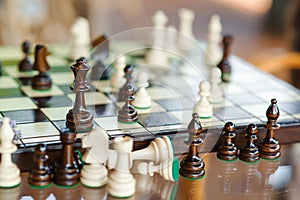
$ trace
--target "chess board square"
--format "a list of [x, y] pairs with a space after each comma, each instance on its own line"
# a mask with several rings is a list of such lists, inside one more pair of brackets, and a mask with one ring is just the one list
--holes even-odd
[[49, 96], [47, 97], [36, 97], [32, 98], [32, 99], [36, 105], [40, 108], [51, 107], [55, 107], [72, 106], [73, 104], [72, 102], [68, 97], [64, 96]]
[[51, 68], [50, 73], [52, 74], [56, 74], [54, 75], [61, 73], [68, 73], [72, 75], [71, 68], [70, 70], [69, 65], [65, 65], [60, 64], [51, 66]]
[[218, 118], [224, 121], [225, 122], [232, 120], [240, 119], [241, 118], [251, 118], [252, 116], [247, 112], [236, 106], [234, 107], [229, 107], [221, 108], [217, 110], [216, 110], [214, 115]]
[[98, 81], [93, 81], [92, 80], [91, 85], [94, 87], [99, 91], [106, 93], [110, 93], [114, 90], [110, 87], [110, 83], [109, 80], [100, 80]]
[[18, 123], [16, 124], [26, 123], [39, 122], [43, 122], [48, 121], [48, 120], [44, 114], [38, 109], [29, 109], [25, 110], [19, 110], [7, 111], [3, 111], [2, 113], [4, 116], [14, 120]]
[[93, 105], [87, 106], [87, 109], [91, 111], [92, 112], [94, 117], [96, 118], [106, 116], [110, 116], [117, 115], [119, 109], [115, 104], [111, 103], [109, 104], [105, 104]]
[[256, 95], [263, 99], [267, 102], [270, 102], [271, 99], [276, 98], [278, 102], [279, 103], [281, 104], [283, 102], [292, 102], [298, 100], [299, 100], [299, 96], [297, 96], [290, 94], [287, 92], [280, 92], [276, 90], [269, 90], [271, 91], [259, 92], [255, 93], [255, 95]]
[[4, 89], [0, 89], [0, 96], [1, 98], [4, 97], [2, 98], [6, 97], [4, 98], [11, 97], [20, 97], [25, 96], [19, 88], [8, 88]]
[[184, 110], [188, 109], [190, 110], [194, 107], [194, 103], [190, 100], [187, 98], [179, 98], [175, 99], [165, 99], [157, 100], [155, 101], [168, 111], [180, 110]]
[[18, 88], [19, 85], [18, 84], [13, 78], [7, 76], [3, 76], [1, 77], [0, 78], [0, 89], [11, 88]]
[[139, 118], [138, 120], [140, 124], [145, 127], [156, 127], [172, 125], [177, 124], [181, 124], [181, 121], [175, 117], [174, 117], [166, 112], [160, 112], [158, 113], [140, 114], [139, 113]]
[[299, 114], [300, 112], [300, 101], [284, 102], [282, 103], [278, 101], [278, 106], [281, 112], [281, 110], [283, 110], [289, 113], [294, 114]]
[[[129, 133], [133, 133], [137, 131], [146, 131], [139, 123], [129, 124], [119, 123], [117, 119], [117, 116], [110, 116], [112, 117], [107, 117], [95, 118], [94, 120], [98, 125], [106, 130], [120, 130], [123, 132]], [[137, 130], [138, 129], [140, 130]]]
[[67, 106], [65, 107], [57, 107], [45, 108], [41, 108], [41, 110], [51, 121], [58, 120], [64, 120], [66, 119], [66, 115], [71, 108], [72, 110], [72, 106]]
[[17, 78], [17, 80], [18, 81], [20, 85], [31, 86], [31, 83], [32, 77], [21, 77]]
[[8, 66], [3, 70], [5, 70], [7, 74], [8, 74], [12, 77], [32, 77], [38, 74], [38, 71], [33, 71], [33, 70], [31, 71], [21, 72], [18, 70], [18, 66]]
[[31, 86], [22, 86], [21, 88], [26, 95], [30, 97], [44, 97], [49, 96], [62, 95], [64, 94], [62, 90], [61, 91], [57, 85], [52, 85], [51, 89], [49, 90], [42, 91], [38, 90], [33, 90]]
[[[155, 112], [163, 112], [166, 110], [158, 104], [152, 101], [151, 108], [147, 109], [140, 109], [134, 108], [137, 110], [138, 114], [141, 114]], [[118, 102], [116, 103], [117, 105], [120, 109], [124, 106], [125, 102]]]
[[55, 136], [59, 136], [59, 131], [49, 122], [36, 122], [38, 123], [33, 123], [21, 124], [17, 126], [17, 129], [20, 130], [23, 136], [22, 138], [35, 138], [42, 137]]
[[244, 94], [240, 95], [229, 95], [225, 97], [229, 99], [233, 102], [240, 105], [251, 104], [260, 104], [265, 102], [266, 101], [261, 99], [258, 97], [254, 95], [256, 94]]
[[168, 99], [173, 98], [178, 98], [184, 96], [180, 93], [176, 92], [173, 90], [169, 88], [161, 87], [150, 87], [146, 89], [146, 90], [151, 97], [152, 100]]
[[60, 85], [57, 86], [61, 89], [59, 90], [61, 90], [66, 94], [72, 93], [74, 92], [70, 89], [71, 83], [70, 84]]
[[56, 84], [60, 85], [61, 84], [69, 84], [69, 85], [73, 83], [74, 79], [74, 75], [70, 72], [63, 72], [61, 73], [51, 73], [50, 75], [53, 83]]
[[13, 98], [4, 98], [0, 99], [0, 110], [3, 111], [17, 110], [30, 109], [36, 109], [37, 107], [30, 98], [26, 97], [15, 97]]
[[[106, 104], [110, 103], [110, 101], [103, 93], [97, 92], [86, 92], [85, 95], [85, 99], [86, 105], [91, 105], [102, 104]], [[68, 94], [68, 96], [74, 103], [75, 99], [76, 94], [74, 93], [70, 94]]]

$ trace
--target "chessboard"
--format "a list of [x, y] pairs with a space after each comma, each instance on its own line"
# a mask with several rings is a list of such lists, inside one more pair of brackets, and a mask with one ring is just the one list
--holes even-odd
[[[188, 145], [184, 144], [183, 138], [187, 137], [187, 126], [191, 119], [195, 102], [199, 99], [198, 95], [199, 83], [203, 80], [208, 80], [210, 68], [203, 60], [203, 51], [196, 55], [190, 54], [191, 62], [173, 59], [172, 63], [169, 67], [144, 64], [145, 56], [149, 50], [147, 46], [125, 54], [128, 63], [134, 65], [134, 77], [141, 71], [148, 72], [150, 86], [146, 89], [152, 100], [152, 109], [138, 109], [138, 123], [132, 124], [126, 124], [118, 122], [117, 115], [124, 103], [117, 101], [115, 90], [110, 87], [109, 80], [88, 80], [91, 89], [85, 94], [87, 108], [91, 111], [94, 117], [94, 125], [105, 129], [110, 139], [122, 135], [129, 135], [134, 138], [136, 144], [151, 140], [158, 136], [167, 135], [174, 139], [174, 144], [183, 148], [175, 148], [176, 153], [182, 153], [187, 151]], [[44, 91], [32, 90], [30, 83], [32, 78], [38, 71], [19, 72], [17, 64], [21, 57], [21, 51], [15, 47], [1, 47], [0, 52], [3, 65], [0, 80], [0, 109], [1, 117], [7, 117], [16, 121], [17, 129], [21, 131], [23, 137], [16, 142], [19, 148], [17, 152], [33, 152], [33, 147], [40, 143], [45, 143], [50, 146], [60, 144], [59, 133], [66, 125], [66, 114], [74, 105], [75, 94], [69, 89], [74, 80], [73, 74], [69, 67], [71, 64], [64, 55], [68, 48], [54, 45], [49, 47], [51, 54], [48, 61], [51, 66], [50, 74], [53, 84], [50, 90]], [[263, 72], [236, 56], [231, 56], [232, 72], [232, 78], [231, 82], [223, 84], [225, 99], [223, 103], [214, 105], [213, 118], [200, 120], [205, 131], [205, 140], [204, 151], [214, 151], [225, 123], [231, 121], [236, 124], [238, 133], [244, 133], [246, 126], [250, 123], [256, 123], [261, 130], [267, 121], [265, 112], [269, 105], [272, 98], [277, 98], [280, 115], [278, 122], [283, 127], [277, 134], [277, 138], [283, 143], [299, 141], [300, 137], [293, 128], [291, 132], [293, 137], [284, 136], [285, 131], [298, 126], [300, 121], [300, 92], [292, 86], [268, 74]], [[113, 62], [116, 56], [121, 54], [125, 49], [140, 45], [134, 41], [119, 41], [110, 46], [111, 58], [107, 63], [113, 72]], [[198, 61], [193, 62], [193, 57], [197, 57]], [[238, 140], [237, 145], [245, 140]], [[260, 138], [265, 137], [261, 133]]]

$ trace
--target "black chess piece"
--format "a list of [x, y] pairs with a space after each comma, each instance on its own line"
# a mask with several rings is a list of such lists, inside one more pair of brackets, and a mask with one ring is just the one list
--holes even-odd
[[235, 133], [236, 127], [235, 129], [235, 124], [231, 122], [227, 122], [224, 127], [225, 131], [223, 134], [223, 143], [219, 147], [217, 151], [217, 157], [222, 160], [226, 160], [230, 161], [234, 160], [238, 158], [237, 152], [237, 148], [233, 142], [232, 140], [234, 139], [236, 135]]
[[276, 99], [271, 99], [271, 104], [268, 108], [266, 112], [266, 115], [268, 120], [266, 125], [264, 126], [267, 128], [267, 132], [265, 138], [260, 142], [258, 146], [259, 148], [261, 158], [268, 159], [275, 159], [280, 158], [281, 153], [280, 152], [280, 146], [279, 142], [275, 139], [274, 134], [274, 130], [276, 130], [280, 129], [280, 125], [277, 122], [278, 117], [279, 119], [280, 113], [279, 108], [278, 108]]
[[198, 135], [202, 133], [202, 126], [199, 119], [199, 115], [197, 113], [193, 113], [192, 115], [192, 119], [189, 124], [187, 130], [189, 134], [189, 136], [185, 141], [185, 143], [189, 145], [193, 141], [194, 137], [198, 137]]
[[186, 177], [184, 178], [197, 179], [201, 178], [205, 175], [205, 171], [204, 169], [205, 165], [199, 155], [199, 149], [202, 144], [203, 144], [203, 140], [199, 137], [202, 132], [202, 128], [200, 123], [198, 114], [197, 113], [193, 113], [192, 117], [193, 117], [188, 127], [188, 132], [193, 133], [193, 137], [189, 138], [192, 139], [191, 143], [189, 147], [189, 151], [187, 156], [183, 158], [183, 159], [180, 164], [180, 168], [179, 172], [181, 176]]
[[73, 186], [79, 183], [79, 175], [80, 171], [78, 166], [76, 164], [75, 157], [74, 159], [73, 145], [76, 137], [76, 133], [73, 131], [69, 129], [65, 129], [60, 133], [60, 137], [62, 144], [61, 159], [59, 162], [57, 167], [54, 172], [53, 180], [55, 184], [62, 186]]
[[221, 69], [222, 74], [221, 78], [222, 77], [223, 82], [229, 82], [231, 78], [231, 65], [229, 60], [229, 56], [231, 52], [231, 47], [233, 40], [233, 35], [229, 34], [225, 34], [224, 33], [222, 42], [223, 44], [223, 55], [222, 59], [218, 65], [216, 66]]
[[239, 159], [244, 161], [247, 162], [254, 162], [258, 161], [260, 157], [259, 158], [260, 154], [259, 151], [256, 145], [255, 144], [256, 139], [257, 141], [257, 136], [258, 130], [257, 126], [254, 124], [249, 124], [247, 128], [246, 133], [247, 143], [245, 147], [241, 149], [239, 156]]
[[34, 157], [34, 164], [33, 168], [30, 173], [28, 177], [28, 183], [33, 186], [40, 187], [46, 187], [50, 185], [52, 181], [51, 174], [51, 170], [49, 166], [47, 164], [48, 156], [46, 151], [47, 149], [45, 144], [38, 144], [35, 150]]
[[22, 51], [24, 54], [24, 58], [20, 61], [18, 65], [19, 71], [28, 71], [32, 70], [33, 66], [30, 60], [29, 61], [30, 47], [30, 42], [28, 41], [24, 41], [21, 46], [22, 50]]
[[126, 96], [125, 103], [121, 110], [119, 111], [118, 116], [118, 121], [122, 123], [136, 123], [138, 119], [137, 111], [135, 109], [132, 105], [131, 102], [134, 100], [133, 91], [134, 93], [133, 88], [131, 84], [128, 84], [126, 87]]
[[124, 69], [124, 73], [125, 73], [124, 77], [126, 78], [126, 81], [124, 85], [120, 90], [118, 96], [118, 101], [123, 101], [127, 98], [126, 94], [127, 92], [127, 88], [126, 88], [129, 84], [131, 85], [133, 90], [133, 95], [137, 90], [137, 88], [134, 82], [132, 74], [133, 72], [133, 65], [126, 65], [126, 67]]
[[50, 67], [46, 59], [46, 58], [49, 54], [48, 50], [47, 49], [44, 45], [36, 45], [35, 50], [35, 60], [33, 65], [33, 69], [39, 71], [39, 74], [33, 77], [32, 80], [32, 88], [36, 90], [48, 90], [51, 88], [52, 82], [50, 76], [46, 72], [50, 70]]
[[87, 61], [83, 58], [76, 60], [76, 63], [70, 67], [73, 72], [75, 80], [74, 83], [73, 91], [76, 93], [74, 106], [73, 107], [67, 114], [66, 119], [66, 126], [71, 129], [79, 133], [82, 132], [87, 132], [91, 130], [93, 126], [93, 118], [92, 114], [86, 107], [85, 101], [84, 92], [88, 91], [90, 87], [87, 83], [86, 78], [86, 76], [90, 68], [91, 67], [84, 62]]

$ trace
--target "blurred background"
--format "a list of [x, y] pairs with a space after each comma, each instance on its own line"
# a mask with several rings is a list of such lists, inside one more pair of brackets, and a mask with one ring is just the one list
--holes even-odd
[[[232, 33], [235, 38], [233, 46], [233, 53], [299, 87], [297, 71], [298, 54], [294, 54], [293, 58], [288, 57], [285, 61], [287, 60], [289, 66], [276, 68], [268, 61], [274, 61], [278, 63], [277, 59], [281, 56], [290, 56], [290, 52], [295, 52], [300, 51], [300, 0], [192, 0], [186, 1], [162, 0], [61, 0], [0, 0], [0, 45], [19, 45], [24, 39], [28, 39], [33, 43], [68, 43], [70, 38], [70, 28], [76, 17], [81, 16], [85, 17], [90, 21], [91, 35], [92, 39], [102, 34], [109, 36], [132, 28], [147, 27], [152, 26], [151, 17], [157, 10], [162, 10], [168, 15], [169, 20], [168, 24], [178, 27], [178, 18], [177, 11], [181, 8], [187, 8], [193, 10], [196, 16], [193, 26], [194, 35], [206, 41], [208, 25], [210, 18], [213, 14], [217, 14], [221, 16], [224, 33]], [[285, 65], [287, 63], [282, 63], [281, 66]]]

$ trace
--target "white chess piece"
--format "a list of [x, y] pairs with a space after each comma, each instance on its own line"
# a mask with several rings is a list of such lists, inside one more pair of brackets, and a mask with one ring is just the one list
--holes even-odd
[[207, 81], [202, 81], [199, 85], [199, 93], [200, 99], [195, 105], [193, 111], [194, 112], [198, 113], [200, 119], [201, 118], [211, 118], [213, 115], [213, 108], [209, 100], [211, 96], [210, 89], [210, 83]]
[[149, 109], [151, 106], [151, 98], [149, 94], [147, 93], [146, 88], [147, 87], [149, 86], [148, 79], [148, 74], [145, 72], [140, 72], [138, 75], [137, 79], [137, 83], [136, 84], [139, 89], [138, 90], [135, 94], [135, 98], [133, 102], [132, 101], [132, 105], [138, 109]]
[[114, 74], [111, 76], [110, 81], [110, 86], [114, 89], [118, 89], [120, 88], [125, 84], [126, 80], [124, 77], [125, 73], [124, 74], [124, 69], [126, 65], [126, 57], [124, 56], [120, 56], [115, 62], [114, 66], [115, 68]]
[[206, 55], [205, 60], [207, 64], [212, 65], [217, 65], [220, 61], [222, 58], [222, 50], [219, 46], [222, 40], [222, 34], [221, 36], [222, 30], [222, 26], [220, 17], [217, 15], [213, 15], [211, 18], [208, 28], [208, 43]]
[[70, 57], [75, 60], [81, 57], [88, 57], [90, 52], [90, 45], [91, 41], [90, 38], [90, 28], [89, 23], [87, 19], [83, 17], [77, 17], [71, 28], [71, 50]]
[[132, 150], [133, 146], [133, 139], [130, 137], [126, 136], [124, 137], [116, 137], [113, 141], [113, 148], [117, 153], [117, 157], [116, 166], [112, 173], [110, 174], [108, 179], [107, 186], [108, 193], [112, 196], [122, 198], [128, 197], [132, 196], [135, 192], [135, 186], [136, 182], [133, 176], [130, 171], [130, 167], [132, 162], [130, 158], [130, 154]]
[[155, 64], [165, 66], [168, 64], [168, 59], [167, 54], [161, 49], [164, 48], [165, 34], [165, 28], [168, 21], [168, 18], [163, 11], [158, 11], [153, 15], [152, 20], [154, 29], [153, 32], [153, 40], [152, 47], [149, 51], [146, 56], [146, 63], [151, 64]]
[[221, 70], [217, 67], [213, 67], [211, 70], [210, 76], [211, 90], [211, 103], [214, 104], [220, 103], [224, 101], [224, 94], [223, 90], [221, 86], [222, 81], [221, 76]]
[[0, 129], [0, 151], [1, 155], [0, 172], [0, 186], [1, 188], [14, 187], [20, 184], [21, 180], [20, 175], [20, 171], [16, 165], [12, 161], [12, 153], [17, 150], [17, 146], [13, 143], [14, 133], [13, 129], [10, 125], [10, 119], [8, 118], [3, 118], [2, 121], [2, 125]]
[[83, 156], [84, 163], [86, 163], [81, 171], [80, 180], [82, 184], [88, 187], [99, 187], [103, 186], [107, 183], [107, 179], [108, 173], [104, 163], [106, 163], [108, 156], [108, 137], [106, 131], [100, 127], [96, 126], [90, 133], [82, 138], [82, 147], [87, 149]]
[[191, 39], [193, 39], [195, 38], [193, 32], [193, 22], [195, 17], [195, 13], [191, 10], [185, 8], [181, 8], [178, 12], [179, 20], [179, 33], [181, 33], [178, 39], [178, 45], [180, 49], [185, 50], [189, 50], [193, 44]]

